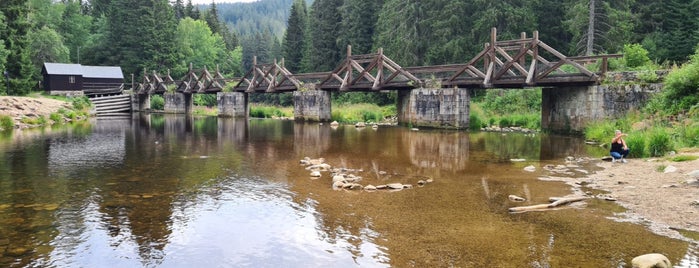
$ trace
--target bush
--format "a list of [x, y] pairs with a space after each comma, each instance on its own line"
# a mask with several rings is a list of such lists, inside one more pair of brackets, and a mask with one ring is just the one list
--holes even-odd
[[649, 155], [653, 157], [662, 156], [673, 149], [671, 141], [670, 136], [664, 129], [660, 128], [656, 128], [651, 131], [648, 140], [648, 147], [647, 152], [648, 150]]
[[509, 118], [505, 117], [503, 117], [499, 119], [498, 126], [502, 128], [503, 127], [510, 127], [512, 124]]
[[51, 113], [49, 117], [49, 119], [57, 123], [62, 122], [63, 122], [63, 115], [59, 113]]
[[678, 128], [677, 129], [678, 138], [682, 141], [683, 145], [690, 147], [695, 147], [699, 146], [699, 122], [690, 125]]
[[639, 44], [626, 44], [623, 49], [624, 51], [623, 55], [623, 59], [628, 67], [632, 69], [645, 66], [651, 64], [652, 62], [648, 56], [649, 52]]
[[71, 100], [73, 108], [77, 110], [81, 110], [88, 109], [90, 106], [91, 108], [91, 103], [88, 97], [86, 96], [82, 96], [78, 97], [75, 97]]
[[152, 110], [163, 110], [164, 108], [164, 100], [163, 96], [159, 95], [151, 95], [150, 100], [150, 106]]
[[8, 116], [4, 115], [0, 115], [0, 128], [2, 128], [2, 130], [9, 130], [14, 128], [14, 122], [12, 118]]
[[483, 127], [483, 123], [481, 120], [480, 116], [476, 113], [471, 113], [469, 119], [469, 129], [473, 131], [475, 131], [479, 130]]
[[[629, 153], [629, 157], [638, 158], [646, 157], [648, 156], [646, 148], [646, 140], [641, 133], [631, 133], [630, 135], [624, 138], [628, 147], [630, 151]], [[612, 130], [612, 134], [609, 138], [610, 142], [614, 132]]]
[[609, 142], [613, 136], [616, 128], [613, 122], [609, 121], [601, 121], [588, 124], [584, 131], [584, 135], [586, 139], [601, 142]]

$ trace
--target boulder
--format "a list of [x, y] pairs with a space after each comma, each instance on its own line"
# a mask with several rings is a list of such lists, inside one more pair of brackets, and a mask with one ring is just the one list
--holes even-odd
[[526, 167], [525, 166], [524, 170], [529, 172], [533, 172], [537, 170], [536, 169], [533, 165], [530, 165]]
[[369, 191], [373, 191], [377, 190], [377, 187], [372, 185], [368, 185], [364, 187], [364, 190]]
[[632, 268], [668, 268], [672, 267], [671, 263], [667, 257], [661, 254], [655, 253], [649, 253], [651, 254], [646, 254], [638, 256], [632, 259]]
[[345, 183], [340, 181], [337, 181], [333, 183], [332, 187], [337, 190], [340, 189], [344, 188]]
[[664, 169], [664, 173], [672, 173], [677, 171], [677, 168], [671, 165], [669, 165]]
[[363, 122], [359, 122], [355, 124], [355, 127], [360, 128], [366, 127], [366, 124]]
[[320, 171], [312, 171], [310, 174], [311, 177], [321, 177], [321, 175]]
[[334, 175], [332, 179], [333, 183], [338, 182], [338, 181], [340, 182], [344, 182], [342, 183], [346, 182], [346, 180], [344, 176], [342, 175]]
[[403, 184], [399, 183], [390, 183], [386, 185], [388, 187], [386, 188], [393, 189], [403, 189]]
[[339, 123], [336, 121], [334, 121], [330, 123], [330, 125], [331, 127], [335, 127], [339, 126]]

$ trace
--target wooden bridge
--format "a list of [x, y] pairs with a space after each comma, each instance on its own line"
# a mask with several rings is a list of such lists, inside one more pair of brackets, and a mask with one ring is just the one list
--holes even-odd
[[[403, 90], [423, 87], [440, 88], [510, 88], [570, 86], [599, 84], [607, 69], [608, 58], [622, 57], [618, 54], [577, 57], [568, 57], [552, 48], [539, 39], [538, 32], [534, 32], [532, 37], [528, 37], [523, 32], [520, 39], [501, 41], [497, 41], [497, 32], [494, 27], [491, 32], [491, 39], [474, 58], [463, 64], [408, 67], [402, 67], [386, 56], [381, 48], [375, 54], [353, 55], [348, 45], [346, 59], [334, 70], [326, 72], [293, 74], [284, 67], [284, 61], [267, 64], [258, 64], [255, 58], [253, 66], [242, 78], [224, 78], [217, 69], [213, 74], [207, 69], [196, 71], [190, 65], [189, 72], [180, 80], [175, 80], [168, 74], [164, 75], [144, 73], [142, 83], [132, 85], [135, 94], [161, 94], [167, 92], [175, 92], [188, 94], [225, 92], [268, 93], [287, 92], [305, 89], [314, 89], [330, 91], [360, 91]], [[584, 66], [591, 63], [599, 63], [599, 71], [593, 72]]]

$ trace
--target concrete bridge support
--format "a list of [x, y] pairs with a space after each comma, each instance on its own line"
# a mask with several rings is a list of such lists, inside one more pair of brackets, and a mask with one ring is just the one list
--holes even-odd
[[294, 109], [294, 120], [323, 122], [324, 121], [331, 121], [331, 107], [330, 92], [321, 90], [303, 90], [301, 91], [293, 91]]
[[468, 89], [453, 88], [420, 88], [407, 91], [399, 91], [397, 108], [398, 112], [398, 123], [402, 125], [408, 125], [414, 127], [422, 127], [452, 129], [466, 129], [469, 127], [470, 105], [470, 97]]
[[553, 132], [566, 133], [582, 133], [587, 124], [594, 121], [617, 118], [632, 110], [641, 108], [652, 95], [660, 91], [663, 86], [659, 83], [652, 84], [618, 84], [590, 86], [542, 88], [542, 112], [541, 121], [542, 129]]
[[150, 109], [150, 95], [148, 94], [132, 94], [131, 103], [132, 101], [132, 111], [137, 112], [142, 112], [146, 111]]
[[164, 112], [167, 113], [189, 114], [192, 112], [193, 102], [192, 94], [176, 93], [163, 93], [164, 103]]
[[217, 95], [218, 117], [223, 117], [247, 118], [249, 114], [248, 97], [248, 93], [238, 92], [218, 92]]

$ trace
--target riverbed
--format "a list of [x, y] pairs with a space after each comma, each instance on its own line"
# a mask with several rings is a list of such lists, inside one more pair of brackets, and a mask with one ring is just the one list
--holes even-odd
[[[551, 211], [510, 214], [509, 207], [549, 202], [548, 198], [575, 194], [569, 185], [539, 179], [550, 174], [543, 166], [572, 165], [567, 176], [580, 179], [599, 169], [593, 158], [604, 153], [575, 137], [538, 134], [476, 133], [383, 126], [376, 129], [274, 120], [248, 120], [176, 115], [137, 115], [128, 119], [96, 120], [44, 129], [16, 131], [2, 136], [0, 143], [0, 266], [39, 267], [353, 267], [625, 267], [634, 256], [656, 251], [669, 257], [674, 264], [697, 262], [696, 244], [655, 234], [642, 225], [609, 219], [623, 208], [610, 201], [594, 199]], [[321, 172], [321, 178], [313, 177], [300, 160], [324, 158], [326, 164], [352, 172], [362, 185], [411, 184], [411, 189], [374, 191], [333, 189], [331, 172]], [[525, 196], [526, 202], [510, 202], [509, 195]], [[535, 166], [535, 172], [524, 171], [526, 166]], [[428, 179], [432, 182], [419, 186], [419, 181]], [[575, 163], [566, 162], [567, 157], [575, 158]]]

